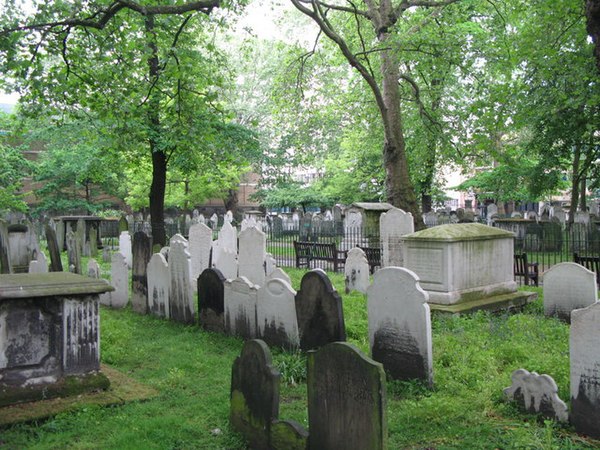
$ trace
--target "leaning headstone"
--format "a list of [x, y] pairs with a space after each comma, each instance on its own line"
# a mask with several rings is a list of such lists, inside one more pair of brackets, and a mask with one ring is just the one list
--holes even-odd
[[131, 299], [133, 311], [142, 314], [146, 314], [148, 310], [148, 284], [147, 267], [152, 255], [152, 247], [151, 240], [147, 234], [142, 231], [138, 231], [133, 235], [132, 252], [132, 294]]
[[75, 233], [80, 252], [80, 255], [88, 257], [90, 256], [90, 250], [88, 242], [86, 240], [86, 222], [82, 219], [78, 219], [76, 226]]
[[600, 439], [600, 388], [600, 326], [600, 303], [596, 303], [586, 308], [572, 311], [571, 316], [570, 341], [570, 369], [571, 409], [570, 420], [577, 432], [585, 434], [595, 439]]
[[147, 266], [148, 298], [148, 310], [150, 314], [160, 317], [169, 318], [169, 307], [170, 273], [168, 263], [163, 255], [159, 253], [154, 253], [150, 259]]
[[365, 294], [369, 285], [369, 264], [365, 253], [362, 249], [355, 247], [348, 251], [344, 269], [345, 275], [345, 290], [347, 294], [354, 290]]
[[244, 276], [251, 282], [260, 286], [264, 285], [265, 279], [265, 269], [264, 264], [266, 257], [266, 234], [254, 227], [250, 227], [241, 232], [239, 236], [239, 245], [238, 266], [239, 276]]
[[223, 333], [225, 331], [224, 316], [224, 284], [226, 280], [222, 273], [218, 269], [212, 268], [206, 268], [200, 275], [197, 280], [198, 302], [198, 314], [199, 324], [205, 329], [210, 331]]
[[10, 274], [12, 271], [10, 257], [10, 253], [8, 231], [7, 223], [3, 220], [0, 219], [0, 274]]
[[115, 252], [112, 254], [111, 267], [111, 283], [115, 290], [111, 292], [108, 306], [116, 308], [123, 308], [127, 305], [129, 297], [129, 285], [128, 281], [129, 277], [129, 270], [124, 256], [120, 252]]
[[212, 243], [212, 230], [204, 224], [200, 223], [194, 223], [189, 230], [189, 248], [191, 260], [192, 281], [194, 284], [202, 272], [209, 267], [210, 254]]
[[381, 262], [383, 267], [394, 266], [404, 266], [403, 245], [402, 236], [414, 232], [414, 224], [412, 214], [397, 208], [393, 208], [388, 211], [381, 214], [380, 219], [381, 257]]
[[331, 283], [325, 272], [319, 269], [308, 271], [302, 278], [300, 289], [296, 295], [295, 302], [300, 338], [300, 346], [303, 351], [321, 347], [331, 342], [346, 341], [346, 335], [342, 303], [342, 299]]
[[279, 279], [270, 279], [258, 290], [257, 314], [258, 336], [271, 346], [276, 346], [290, 349], [299, 347], [299, 340], [298, 325], [295, 307], [295, 298], [296, 292], [287, 281]]
[[595, 273], [578, 264], [571, 262], [563, 262], [555, 265], [545, 272], [543, 278], [543, 290], [544, 312], [546, 316], [556, 316], [562, 320], [569, 322], [571, 311], [577, 309], [584, 308], [598, 301], [598, 294]]
[[60, 250], [57, 239], [55, 230], [50, 226], [46, 224], [45, 231], [47, 245], [50, 256], [50, 263], [49, 272], [63, 272]]
[[37, 251], [37, 259], [30, 261], [29, 266], [29, 273], [47, 273], [49, 270], [46, 255], [41, 251]]
[[170, 318], [178, 322], [189, 324], [194, 324], [194, 299], [193, 288], [191, 284], [190, 257], [188, 249], [187, 240], [182, 236], [177, 233], [170, 241], [169, 261], [170, 277], [169, 305], [170, 309]]
[[388, 267], [375, 272], [373, 284], [368, 288], [368, 315], [370, 344], [373, 359], [382, 363], [392, 378], [402, 380], [417, 379], [424, 380], [431, 387], [433, 383], [432, 345], [430, 314], [427, 293], [420, 287], [418, 275], [408, 269], [397, 267]]
[[269, 444], [272, 422], [278, 419], [279, 411], [279, 396], [280, 374], [273, 365], [270, 350], [262, 340], [250, 340], [244, 344], [240, 356], [236, 358], [232, 368], [230, 406], [230, 422], [233, 429], [240, 433], [248, 440], [250, 449], [267, 450], [271, 448]]
[[258, 299], [257, 292], [258, 287], [252, 283], [245, 277], [240, 277], [233, 280], [226, 280], [224, 284], [225, 328], [229, 334], [240, 336], [245, 339], [252, 339], [257, 337], [256, 317], [257, 299]]
[[122, 231], [119, 237], [119, 252], [124, 256], [128, 266], [130, 269], [132, 266], [132, 246], [131, 237], [128, 231]]
[[70, 271], [78, 274], [82, 274], [81, 261], [81, 255], [80, 251], [81, 247], [78, 242], [78, 239], [73, 231], [69, 230], [66, 236], [67, 247], [68, 263]]
[[66, 236], [66, 231], [65, 227], [66, 227], [64, 220], [59, 220], [56, 224], [56, 236], [59, 250], [61, 251], [66, 250], [66, 244], [65, 240]]
[[323, 450], [366, 450], [387, 449], [386, 386], [385, 372], [382, 365], [365, 356], [353, 345], [342, 342], [334, 342], [316, 351], [308, 352], [308, 365], [307, 382], [308, 396], [309, 448]]
[[541, 413], [544, 417], [563, 422], [568, 422], [568, 409], [566, 405], [558, 396], [558, 388], [555, 382], [550, 376], [545, 374], [539, 375], [535, 372], [530, 372], [524, 369], [518, 369], [512, 373], [511, 378], [512, 382], [511, 386], [504, 389], [504, 394], [508, 400], [517, 402], [521, 408], [530, 413]]

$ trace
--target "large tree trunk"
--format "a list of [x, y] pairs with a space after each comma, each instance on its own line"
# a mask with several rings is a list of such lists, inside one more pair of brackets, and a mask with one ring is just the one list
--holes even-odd
[[574, 155], [572, 165], [571, 195], [571, 202], [569, 210], [568, 224], [569, 228], [574, 223], [575, 213], [576, 213], [579, 199], [580, 171], [580, 167], [581, 149], [580, 145], [576, 145], [574, 149]]
[[586, 0], [586, 8], [587, 30], [594, 43], [594, 54], [596, 58], [596, 66], [600, 72], [600, 0]]
[[224, 201], [224, 205], [227, 211], [231, 211], [234, 217], [237, 217], [237, 212], [239, 200], [238, 189], [233, 189], [228, 189], [227, 196]]

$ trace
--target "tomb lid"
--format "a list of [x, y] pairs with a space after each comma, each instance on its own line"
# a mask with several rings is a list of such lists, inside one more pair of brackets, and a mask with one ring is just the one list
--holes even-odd
[[27, 298], [94, 294], [98, 294], [115, 290], [106, 280], [100, 279], [95, 279], [80, 275], [67, 272], [49, 272], [51, 273], [27, 274], [29, 273], [0, 275], [0, 300], [5, 299]]
[[383, 202], [354, 202], [352, 206], [366, 210], [378, 211], [382, 211], [384, 212], [389, 210], [393, 208], [393, 205]]
[[433, 227], [403, 236], [404, 240], [440, 241], [457, 241], [480, 240], [513, 238], [515, 233], [497, 228], [477, 223], [460, 223], [458, 224], [446, 224]]

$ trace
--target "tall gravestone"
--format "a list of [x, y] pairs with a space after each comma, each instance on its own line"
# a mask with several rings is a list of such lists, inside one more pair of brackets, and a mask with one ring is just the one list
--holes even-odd
[[50, 257], [50, 265], [49, 270], [52, 272], [59, 272], [63, 271], [60, 250], [56, 236], [55, 230], [50, 226], [46, 225], [45, 229], [45, 233], [47, 242], [47, 246], [49, 251]]
[[368, 450], [387, 449], [386, 388], [385, 373], [382, 365], [365, 356], [351, 344], [336, 341], [316, 351], [308, 352], [308, 371], [307, 375], [309, 434], [309, 449], [330, 450]]
[[96, 225], [91, 225], [89, 231], [89, 252], [91, 257], [96, 258], [98, 254], [98, 233], [99, 231]]
[[273, 365], [270, 350], [262, 340], [250, 340], [245, 343], [240, 356], [236, 358], [232, 368], [231, 387], [230, 420], [233, 429], [242, 434], [249, 442], [250, 448], [260, 450], [270, 450], [270, 443], [271, 423], [279, 417], [279, 396], [280, 374]]
[[90, 256], [90, 250], [89, 245], [86, 239], [86, 223], [82, 218], [78, 219], [76, 224], [75, 233], [77, 241], [77, 245], [79, 246], [80, 255], [88, 257]]
[[76, 235], [73, 231], [69, 230], [66, 236], [69, 271], [78, 274], [82, 274], [80, 246]]
[[144, 231], [138, 231], [133, 235], [132, 252], [132, 296], [131, 298], [133, 311], [142, 314], [146, 314], [148, 310], [148, 284], [147, 267], [152, 255], [152, 245], [150, 237]]
[[149, 313], [159, 317], [169, 318], [169, 303], [170, 279], [170, 273], [168, 264], [164, 256], [159, 253], [155, 253], [151, 257], [147, 267], [148, 295], [148, 309]]
[[209, 227], [202, 223], [194, 223], [189, 230], [189, 248], [191, 260], [192, 281], [194, 284], [202, 272], [202, 271], [208, 268], [212, 243], [212, 231]]
[[189, 324], [194, 324], [194, 299], [193, 288], [191, 284], [191, 277], [190, 258], [187, 240], [182, 236], [177, 233], [170, 241], [169, 261], [170, 275], [170, 289], [169, 296], [170, 318], [178, 322]]
[[123, 308], [127, 305], [129, 298], [129, 285], [128, 281], [129, 277], [129, 269], [124, 256], [118, 252], [112, 253], [111, 264], [111, 283], [115, 290], [111, 292], [108, 306], [116, 308]]
[[381, 214], [379, 226], [380, 226], [381, 251], [382, 267], [396, 266], [400, 267], [404, 265], [403, 248], [402, 236], [414, 232], [414, 224], [412, 214], [397, 208], [393, 208]]
[[571, 399], [571, 412], [570, 419], [576, 430], [593, 438], [600, 439], [600, 329], [600, 303], [596, 303], [586, 308], [572, 311], [571, 316], [570, 341], [570, 377]]
[[368, 260], [364, 251], [358, 247], [355, 247], [348, 251], [344, 268], [345, 278], [345, 290], [347, 294], [354, 290], [365, 294], [369, 285], [369, 275], [370, 273]]
[[132, 247], [131, 236], [128, 231], [122, 231], [119, 237], [119, 252], [124, 256], [128, 266], [130, 269], [132, 266]]
[[266, 234], [254, 227], [250, 227], [242, 231], [239, 236], [239, 245], [238, 266], [239, 276], [244, 276], [251, 282], [260, 286], [264, 285], [265, 279], [265, 267], [264, 265], [266, 257]]
[[252, 339], [257, 337], [256, 311], [258, 298], [257, 293], [258, 286], [254, 285], [246, 277], [240, 277], [233, 280], [226, 280], [224, 287], [225, 326], [228, 333], [242, 337], [246, 339]]
[[258, 290], [257, 314], [258, 336], [271, 346], [277, 346], [285, 348], [297, 348], [299, 345], [299, 339], [298, 326], [295, 307], [295, 298], [296, 292], [289, 283], [281, 279], [270, 279]]
[[319, 269], [315, 269], [306, 273], [301, 280], [301, 285], [295, 299], [296, 312], [300, 337], [300, 346], [303, 351], [321, 347], [331, 342], [346, 341], [346, 335], [342, 303], [342, 299], [331, 283], [325, 272]]
[[544, 314], [547, 316], [556, 316], [562, 320], [569, 322], [571, 310], [584, 308], [598, 301], [598, 293], [595, 273], [578, 264], [571, 262], [563, 262], [555, 265], [545, 272], [543, 278], [543, 288]]
[[226, 279], [235, 279], [238, 275], [238, 265], [237, 254], [230, 250], [221, 246], [220, 242], [218, 240], [213, 242], [213, 267], [221, 271], [221, 272]]
[[0, 274], [8, 274], [12, 272], [10, 257], [10, 253], [8, 231], [7, 223], [3, 220], [0, 219]]
[[222, 333], [225, 331], [224, 317], [224, 284], [226, 280], [222, 273], [218, 269], [210, 268], [206, 268], [200, 275], [197, 280], [198, 286], [198, 316], [200, 325], [207, 330]]
[[29, 264], [29, 273], [48, 273], [49, 271], [47, 259], [44, 253], [41, 250], [37, 252], [37, 257], [35, 260], [31, 260]]
[[398, 267], [388, 267], [375, 272], [373, 284], [368, 288], [368, 315], [370, 344], [373, 359], [382, 363], [392, 378], [401, 380], [416, 379], [424, 380], [430, 387], [433, 381], [432, 345], [430, 314], [428, 303], [428, 294], [420, 287], [417, 275], [410, 270]]
[[65, 221], [63, 220], [59, 220], [56, 224], [56, 235], [57, 239], [58, 247], [60, 251], [66, 250], [66, 244], [65, 240], [66, 236], [66, 229]]

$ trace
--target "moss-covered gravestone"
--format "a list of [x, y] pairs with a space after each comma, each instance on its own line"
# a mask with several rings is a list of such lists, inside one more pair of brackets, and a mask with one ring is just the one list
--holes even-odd
[[63, 270], [60, 252], [60, 248], [58, 243], [55, 230], [49, 225], [45, 225], [45, 232], [47, 243], [48, 250], [50, 255], [50, 263], [49, 272], [62, 272]]
[[197, 280], [198, 286], [198, 317], [200, 326], [210, 331], [223, 333], [225, 331], [224, 318], [224, 288], [225, 278], [221, 272], [215, 268], [206, 268], [200, 275]]
[[150, 237], [144, 231], [138, 231], [133, 235], [132, 252], [132, 308], [136, 313], [146, 314], [148, 310], [148, 284], [147, 267], [152, 255], [152, 245]]
[[247, 439], [252, 449], [269, 449], [271, 426], [272, 421], [277, 420], [279, 411], [279, 393], [280, 373], [273, 367], [270, 350], [262, 340], [251, 340], [246, 342], [239, 357], [235, 360], [232, 370], [231, 393], [230, 420], [232, 427]]
[[316, 450], [342, 449], [346, 450], [383, 449], [387, 448], [386, 392], [385, 372], [382, 365], [365, 356], [353, 345], [341, 342], [335, 342], [324, 347], [317, 351], [308, 352], [308, 381], [309, 449]]

